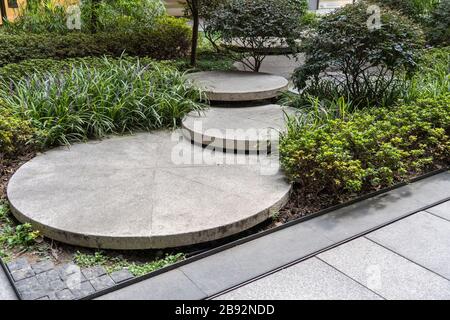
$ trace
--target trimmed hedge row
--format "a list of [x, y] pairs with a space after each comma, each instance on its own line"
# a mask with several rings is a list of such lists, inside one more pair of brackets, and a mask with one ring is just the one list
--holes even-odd
[[282, 137], [280, 148], [282, 165], [290, 179], [311, 194], [329, 193], [341, 196], [367, 191], [376, 190], [437, 167], [450, 164], [450, 93], [435, 99], [420, 100], [414, 104], [395, 107], [388, 109], [383, 108], [357, 112], [348, 120], [339, 119], [328, 121], [321, 125], [302, 126], [291, 120], [287, 133]]
[[160, 60], [173, 59], [185, 56], [189, 53], [191, 32], [184, 19], [164, 18], [154, 30], [143, 30], [130, 33], [99, 33], [95, 34], [71, 33], [66, 35], [48, 34], [22, 34], [18, 35], [0, 34], [0, 66], [31, 59], [41, 59], [45, 58], [62, 59], [78, 57], [110, 55], [108, 56], [119, 56], [125, 53], [134, 56], [146, 56]]
[[3, 159], [12, 157], [26, 153], [28, 150], [33, 148], [32, 141], [34, 134], [34, 130], [29, 121], [24, 120], [16, 115], [0, 101], [0, 166]]

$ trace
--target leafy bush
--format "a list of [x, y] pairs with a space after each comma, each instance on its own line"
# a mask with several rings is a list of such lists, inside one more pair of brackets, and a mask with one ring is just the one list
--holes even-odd
[[157, 27], [153, 30], [147, 30], [137, 31], [131, 34], [121, 32], [88, 34], [80, 33], [72, 33], [64, 35], [46, 34], [20, 34], [14, 35], [0, 34], [0, 66], [29, 59], [49, 58], [62, 59], [78, 57], [112, 55], [110, 56], [119, 56], [125, 53], [135, 56], [147, 56], [157, 59], [172, 59], [184, 56], [189, 52], [191, 31], [183, 19], [179, 19], [167, 17], [159, 21]]
[[20, 117], [16, 115], [0, 101], [0, 166], [2, 159], [12, 157], [16, 155], [20, 155], [25, 153], [33, 147], [31, 141], [34, 135], [34, 133], [29, 121], [24, 120]]
[[[226, 43], [228, 48], [237, 53], [237, 59], [242, 61], [251, 69], [258, 72], [261, 64], [265, 57], [271, 50], [289, 46], [292, 50], [296, 50], [295, 38], [301, 25], [301, 17], [307, 12], [307, 2], [304, 0], [251, 0], [247, 1], [235, 0], [228, 0], [222, 2], [207, 14], [204, 14], [205, 20], [205, 24], [204, 28], [207, 35], [218, 34], [221, 40]], [[209, 36], [209, 40], [215, 37]]]
[[392, 11], [383, 10], [381, 14], [381, 27], [369, 29], [367, 23], [369, 18], [367, 2], [360, 2], [354, 5], [348, 5], [323, 18], [316, 29], [304, 42], [304, 50], [307, 56], [306, 63], [295, 71], [294, 78], [297, 87], [305, 94], [326, 98], [330, 96], [330, 92], [334, 92], [335, 97], [343, 96], [352, 101], [355, 107], [368, 105], [391, 104], [397, 96], [399, 83], [396, 76], [404, 72], [411, 73], [416, 69], [419, 49], [423, 46], [423, 34], [411, 21]]
[[[398, 11], [418, 23], [426, 23], [426, 21], [429, 17], [429, 14], [433, 11], [440, 1], [441, 0], [371, 0], [371, 1], [385, 6]], [[445, 2], [446, 0], [442, 0]]]
[[[83, 0], [80, 5], [81, 29], [80, 31], [89, 33], [93, 30], [92, 23], [95, 23], [95, 30], [106, 32], [130, 32], [144, 29], [149, 30], [153, 29], [157, 24], [159, 18], [166, 16], [165, 5], [159, 0], [117, 0], [101, 1], [98, 5], [93, 6], [92, 0]], [[42, 0], [44, 1], [31, 2], [26, 6], [21, 6], [18, 12], [18, 17], [12, 22], [6, 21], [3, 32], [12, 33], [52, 33], [65, 34], [78, 30], [70, 30], [67, 26], [67, 22], [68, 16], [67, 9], [69, 5], [73, 4], [73, 1], [68, 0], [56, 2], [53, 0]], [[91, 21], [93, 16], [96, 17], [95, 21]]]
[[165, 16], [166, 12], [164, 4], [161, 0], [116, 0], [114, 1], [102, 1], [97, 8], [97, 13], [98, 19], [97, 24], [97, 30], [101, 31], [112, 32], [117, 30], [130, 31], [134, 31], [142, 29], [152, 29], [160, 18]]
[[411, 79], [405, 79], [403, 82], [403, 87], [400, 98], [403, 103], [413, 103], [419, 99], [428, 98], [435, 99], [450, 91], [450, 47], [444, 48], [425, 49], [424, 52], [421, 63], [418, 70]]
[[32, 125], [41, 132], [40, 141], [43, 145], [65, 144], [90, 138], [99, 138], [109, 134], [176, 126], [178, 122], [186, 113], [204, 107], [200, 102], [205, 97], [199, 90], [189, 87], [182, 74], [165, 65], [154, 62], [143, 66], [139, 60], [135, 62], [124, 59], [114, 61], [104, 58], [101, 67], [85, 65], [74, 67], [65, 73], [36, 73], [25, 79], [13, 81], [12, 85], [4, 83], [0, 91], [0, 98], [16, 113], [31, 121]]
[[450, 46], [450, 0], [442, 0], [440, 3], [432, 13], [429, 22], [427, 30], [428, 41], [433, 45], [440, 46]]
[[356, 112], [348, 119], [327, 120], [322, 123], [307, 124], [298, 122], [295, 118], [290, 119], [287, 133], [282, 137], [280, 148], [282, 165], [290, 179], [311, 194], [317, 194], [324, 192], [341, 196], [378, 189], [431, 169], [450, 164], [450, 94], [448, 93], [439, 98], [420, 100], [414, 104], [395, 107], [391, 109], [381, 108]]

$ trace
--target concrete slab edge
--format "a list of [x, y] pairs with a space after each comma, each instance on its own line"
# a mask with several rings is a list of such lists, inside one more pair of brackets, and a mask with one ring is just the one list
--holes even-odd
[[[222, 246], [217, 247], [197, 255], [178, 263], [156, 271], [147, 275], [129, 281], [112, 288], [106, 291], [97, 293], [83, 299], [87, 300], [96, 298], [108, 293], [113, 292], [142, 281], [148, 280], [161, 274], [178, 268], [229, 249], [271, 234], [309, 220], [313, 219], [331, 212], [377, 196], [436, 175], [447, 172], [450, 168], [442, 168], [428, 173], [412, 179], [407, 182], [403, 182], [395, 185], [363, 196], [343, 204], [338, 205], [328, 208], [306, 217], [300, 218], [275, 228], [231, 242]], [[336, 242], [329, 246], [327, 246], [322, 249], [297, 259], [296, 260], [253, 278], [236, 286], [228, 288], [209, 296], [205, 299], [213, 299], [223, 294], [236, 289], [249, 283], [253, 282], [303, 261], [323, 252], [370, 233], [409, 216], [428, 209], [450, 200], [449, 196], [438, 201], [416, 209], [361, 233], [356, 234], [342, 241]]]
[[[412, 179], [407, 182], [403, 182], [395, 185], [363, 196], [343, 204], [338, 205], [328, 208], [306, 217], [303, 217], [280, 226], [257, 234], [251, 235], [204, 252], [172, 265], [163, 268], [143, 276], [132, 279], [124, 282], [108, 289], [83, 298], [80, 300], [90, 300], [101, 296], [124, 288], [129, 286], [152, 278], [162, 274], [194, 262], [237, 246], [268, 235], [275, 232], [285, 229], [297, 224], [313, 219], [331, 212], [388, 192], [418, 181], [443, 173], [448, 172], [449, 168], [442, 168], [428, 173]], [[392, 220], [386, 222], [375, 227], [341, 241], [335, 243], [322, 249], [291, 262], [269, 272], [258, 276], [231, 288], [224, 288], [224, 290], [208, 297], [205, 299], [212, 299], [223, 294], [272, 274], [308, 259], [316, 255], [384, 227], [397, 221], [445, 202], [450, 201], [450, 196], [435, 202], [407, 213]], [[0, 265], [5, 270], [8, 277], [13, 286], [15, 293], [20, 297], [8, 270], [0, 258]]]

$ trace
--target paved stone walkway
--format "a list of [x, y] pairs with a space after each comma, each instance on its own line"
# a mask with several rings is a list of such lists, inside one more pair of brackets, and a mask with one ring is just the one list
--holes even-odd
[[[343, 299], [450, 298], [449, 270], [450, 262], [450, 172], [444, 172], [339, 209], [320, 216], [227, 248], [215, 254], [204, 257], [165, 273], [99, 297], [106, 300], [123, 299], [205, 299], [209, 298], [238, 299], [268, 298], [281, 299], [321, 299], [330, 298]], [[249, 285], [240, 288], [244, 283]]]
[[413, 215], [373, 232], [315, 256], [307, 260], [251, 283], [218, 297], [218, 299], [372, 299], [419, 299], [450, 299], [450, 201]]
[[[71, 263], [55, 266], [51, 261], [43, 261], [30, 264], [25, 258], [21, 258], [11, 262], [6, 265], [9, 272], [20, 295], [22, 300], [67, 300], [80, 299], [109, 288], [135, 277], [128, 270], [124, 269], [108, 274], [104, 268], [99, 266], [83, 269]], [[6, 276], [4, 270], [0, 270], [0, 300], [14, 300], [18, 298]]]

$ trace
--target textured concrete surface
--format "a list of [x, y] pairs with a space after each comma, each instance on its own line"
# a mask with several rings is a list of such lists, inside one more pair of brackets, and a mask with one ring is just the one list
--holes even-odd
[[117, 291], [109, 293], [98, 298], [98, 300], [192, 300], [203, 299], [208, 296], [198, 288], [188, 277], [178, 270], [173, 270], [142, 282], [136, 283]]
[[[190, 280], [186, 285], [186, 293], [184, 297], [188, 299], [199, 299], [198, 291], [192, 289], [192, 283], [207, 297], [216, 296], [225, 291], [291, 264], [298, 260], [312, 257], [340, 241], [369, 232], [373, 227], [421, 210], [426, 206], [448, 198], [449, 173], [446, 172], [361, 202], [358, 206], [350, 206], [278, 231], [236, 246], [180, 267], [176, 269]], [[359, 290], [357, 286], [344, 286], [345, 290], [333, 286], [342, 282], [349, 284], [348, 279], [387, 299], [408, 298], [446, 298], [448, 293], [448, 281], [437, 274], [365, 238], [358, 238], [365, 242], [353, 251], [347, 247], [343, 247], [341, 271], [336, 263], [330, 267], [346, 277], [342, 279], [332, 271], [326, 273], [337, 277], [325, 281], [317, 280], [317, 287], [311, 281], [306, 282], [312, 287], [302, 287], [311, 298], [340, 297], [349, 297], [353, 299], [363, 299], [355, 294]], [[184, 287], [178, 283], [177, 277], [171, 276], [165, 279], [164, 284], [167, 288], [152, 294], [154, 299], [177, 295]], [[278, 290], [272, 289], [272, 285], [277, 285], [277, 281], [268, 281], [265, 286], [253, 287], [248, 294], [256, 298], [266, 297], [269, 293], [275, 295]], [[140, 289], [149, 292], [155, 287], [152, 279], [147, 279], [139, 285]], [[135, 291], [124, 288], [115, 293], [116, 297], [135, 296]], [[369, 289], [380, 284], [380, 280], [383, 286], [380, 292]], [[405, 242], [412, 239], [411, 234], [405, 234]], [[293, 284], [288, 291], [298, 292]], [[335, 254], [335, 260], [340, 261], [340, 254]], [[357, 219], [368, 214], [369, 219]], [[240, 298], [229, 293], [229, 298]], [[307, 276], [313, 278], [314, 270]], [[298, 282], [303, 285], [303, 275]], [[327, 216], [331, 216], [331, 220], [322, 219]], [[317, 272], [322, 272], [325, 268], [320, 267]], [[333, 260], [322, 262], [329, 265]], [[328, 281], [322, 289], [317, 288]], [[288, 276], [296, 279], [294, 274]]]
[[450, 221], [450, 201], [448, 201], [432, 208], [426, 210], [429, 212], [435, 215]]
[[[98, 266], [86, 269], [82, 269], [73, 263], [69, 263], [57, 266], [50, 261], [30, 262], [24, 258], [20, 258], [7, 263], [8, 272], [13, 276], [14, 284], [21, 296], [22, 300], [71, 300], [84, 298], [96, 292], [104, 290], [134, 277], [128, 270], [124, 269], [115, 272], [109, 275], [103, 267]], [[0, 300], [7, 299], [17, 299], [9, 283], [5, 282], [6, 278], [0, 271]], [[16, 276], [21, 274], [21, 278]]]
[[425, 299], [450, 299], [450, 281], [436, 274], [365, 238], [359, 238], [355, 240], [318, 255], [319, 258], [332, 266], [341, 272], [362, 284], [383, 297], [390, 300], [397, 299], [416, 299], [420, 300]]
[[288, 81], [284, 78], [279, 76], [262, 73], [258, 73], [237, 71], [209, 71], [190, 74], [186, 76], [193, 84], [203, 89], [211, 101], [248, 101], [269, 99], [276, 97], [282, 92], [288, 90]]
[[450, 222], [425, 212], [422, 212], [397, 222], [368, 235], [367, 237], [373, 241], [434, 272], [450, 280]]
[[173, 135], [169, 132], [156, 132], [114, 138], [74, 145], [70, 149], [59, 148], [38, 156], [20, 168], [10, 181], [7, 192], [15, 215], [21, 222], [29, 222], [46, 236], [62, 242], [89, 247], [116, 249], [136, 249], [174, 247], [219, 239], [247, 229], [267, 219], [287, 201], [290, 186], [278, 169], [278, 159], [239, 154], [225, 154], [203, 149], [181, 139], [179, 131]]
[[286, 265], [301, 257], [304, 257], [332, 244], [332, 242], [323, 236], [318, 234], [301, 224], [299, 224], [270, 235], [254, 240], [232, 248], [215, 255], [211, 256], [181, 267], [180, 268], [196, 285], [209, 295], [213, 295], [268, 272]]
[[395, 220], [409, 213], [419, 210], [433, 203], [450, 197], [450, 172], [444, 172], [444, 173], [407, 185], [358, 203], [335, 211], [304, 223], [307, 226], [319, 233], [336, 242], [344, 240], [353, 235], [369, 231], [383, 223]]
[[[296, 55], [287, 55], [289, 56], [281, 55], [275, 55], [267, 56], [264, 60], [261, 67], [260, 72], [281, 76], [287, 79], [291, 79], [294, 71], [299, 67], [303, 65], [305, 61], [305, 57], [304, 54], [300, 54]], [[239, 70], [242, 71], [250, 71], [246, 65], [241, 62], [238, 62], [233, 65]]]
[[200, 114], [196, 112], [189, 114], [183, 121], [183, 132], [187, 138], [200, 145], [204, 145], [217, 150], [222, 150], [258, 152], [274, 151], [273, 149], [277, 150], [280, 132], [284, 131], [285, 127], [286, 115], [292, 115], [296, 112], [294, 109], [271, 104], [254, 107], [231, 108], [223, 107], [213, 107]]
[[0, 267], [0, 301], [3, 300], [16, 300], [18, 299], [10, 282], [8, 279], [6, 274], [2, 267]]
[[219, 297], [220, 300], [309, 300], [381, 300], [380, 296], [334, 269], [325, 263], [316, 258], [312, 258], [303, 262], [266, 277], [230, 292]]

